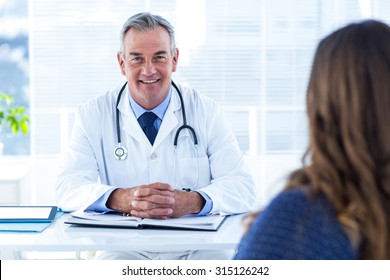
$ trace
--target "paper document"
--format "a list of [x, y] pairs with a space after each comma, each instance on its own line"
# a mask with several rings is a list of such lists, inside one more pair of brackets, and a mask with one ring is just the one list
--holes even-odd
[[130, 217], [121, 215], [123, 214], [110, 213], [102, 214], [103, 213], [77, 211], [70, 214], [72, 215], [65, 223], [69, 224], [89, 226], [111, 227], [134, 228], [142, 229], [143, 228], [159, 228], [182, 229], [203, 230], [216, 231], [222, 223], [226, 217], [221, 215], [199, 216], [191, 215], [178, 218], [170, 218], [165, 220], [157, 219], [144, 219], [130, 216]]

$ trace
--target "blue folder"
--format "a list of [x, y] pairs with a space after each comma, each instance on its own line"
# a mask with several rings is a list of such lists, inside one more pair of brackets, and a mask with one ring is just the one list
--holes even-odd
[[[17, 222], [11, 223], [13, 222], [7, 223], [9, 222], [5, 223], [0, 223], [0, 232], [41, 232], [47, 228], [51, 223], [52, 222], [47, 222], [33, 223], [29, 222], [25, 223]], [[60, 217], [65, 212], [57, 212], [54, 221]]]

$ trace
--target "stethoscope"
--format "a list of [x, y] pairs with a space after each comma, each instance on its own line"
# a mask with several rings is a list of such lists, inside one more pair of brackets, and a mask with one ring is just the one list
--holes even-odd
[[[181, 92], [176, 84], [171, 80], [172, 87], [173, 86], [178, 94], [180, 100], [182, 111], [183, 124], [177, 130], [174, 139], [174, 171], [175, 185], [177, 181], [176, 178], [176, 152], [178, 139], [181, 132], [185, 129], [189, 130], [193, 138], [195, 151], [196, 151], [197, 165], [197, 176], [195, 186], [192, 188], [182, 188], [182, 190], [189, 191], [193, 190], [197, 187], [199, 175], [198, 147], [198, 142], [196, 134], [194, 130], [191, 126], [187, 124], [185, 108]], [[114, 155], [116, 159], [121, 160], [125, 160], [128, 155], [128, 151], [126, 147], [122, 146], [121, 140], [120, 125], [119, 117], [120, 113], [118, 106], [123, 92], [127, 84], [127, 81], [122, 87], [118, 95], [116, 103], [116, 119], [117, 141], [117, 146], [114, 150]]]

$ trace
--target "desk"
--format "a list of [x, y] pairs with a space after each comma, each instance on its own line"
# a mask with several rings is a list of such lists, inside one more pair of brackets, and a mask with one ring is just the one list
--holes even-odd
[[64, 223], [69, 214], [65, 214], [56, 221], [41, 233], [16, 233], [0, 232], [0, 252], [8, 254], [26, 251], [40, 251], [44, 252], [51, 251], [153, 251], [164, 252], [186, 250], [211, 250], [236, 249], [243, 233], [243, 229], [241, 222], [243, 215], [237, 215], [228, 217], [216, 232], [178, 230], [140, 229], [99, 228], [81, 227], [72, 226]]

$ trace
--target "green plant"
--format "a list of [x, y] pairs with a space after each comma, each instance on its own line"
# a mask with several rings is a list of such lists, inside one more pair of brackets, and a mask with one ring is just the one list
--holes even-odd
[[7, 124], [13, 134], [18, 134], [20, 130], [25, 136], [28, 132], [29, 128], [29, 117], [25, 113], [25, 107], [21, 106], [13, 106], [14, 101], [12, 97], [8, 94], [4, 93], [0, 93], [0, 133], [2, 130], [3, 125]]

